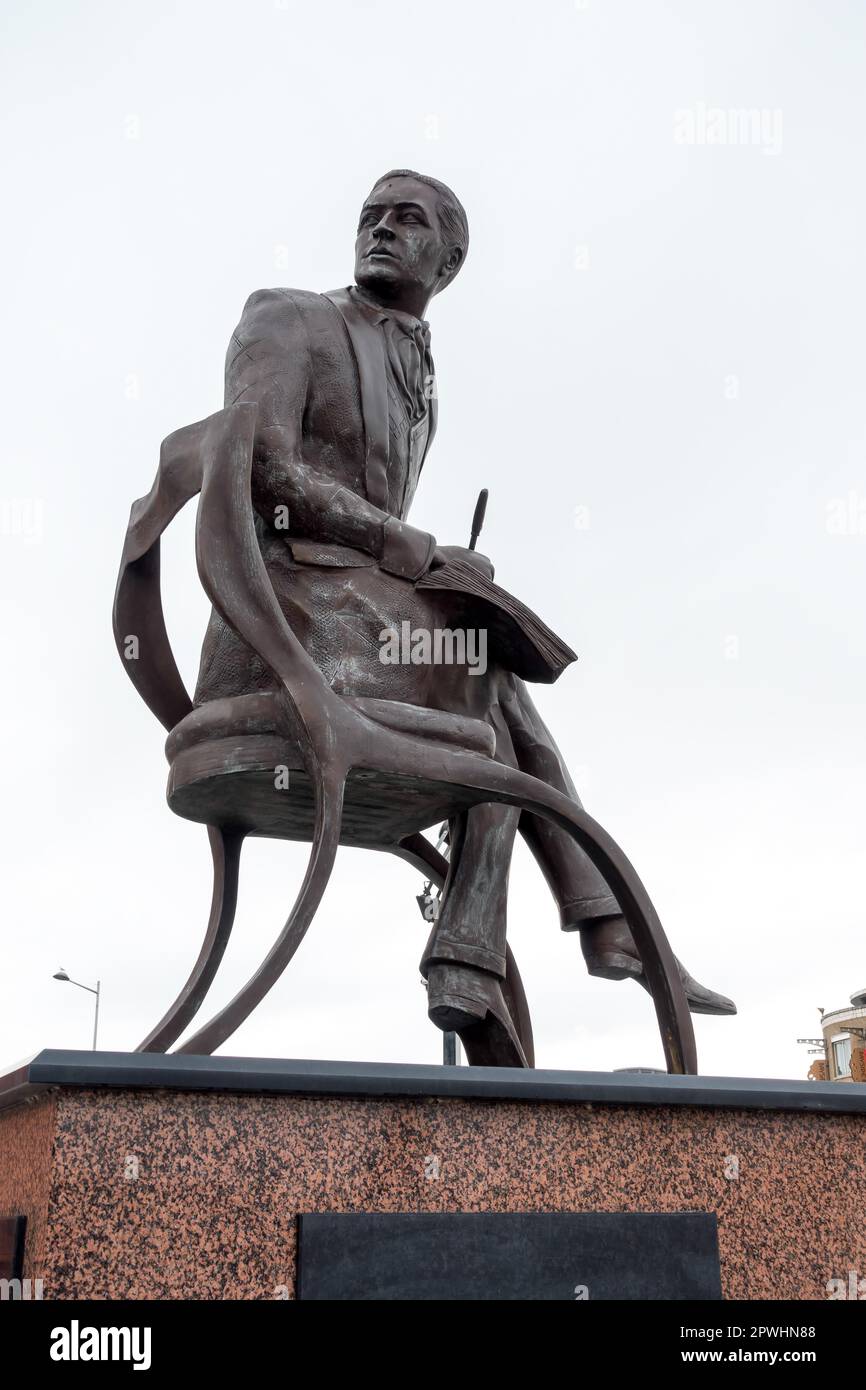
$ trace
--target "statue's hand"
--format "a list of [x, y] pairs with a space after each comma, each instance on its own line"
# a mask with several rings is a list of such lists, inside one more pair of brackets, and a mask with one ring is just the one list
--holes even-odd
[[488, 578], [492, 579], [494, 575], [494, 566], [488, 557], [476, 551], [459, 546], [437, 546], [430, 564], [430, 569], [435, 569], [453, 560], [459, 560], [472, 565]]

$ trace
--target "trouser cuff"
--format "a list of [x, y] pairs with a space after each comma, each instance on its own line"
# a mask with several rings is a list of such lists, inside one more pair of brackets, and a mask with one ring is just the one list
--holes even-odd
[[489, 949], [439, 937], [430, 949], [426, 951], [420, 966], [421, 975], [426, 979], [430, 967], [439, 961], [466, 965], [488, 971], [502, 981], [505, 977], [505, 955]]
[[566, 931], [578, 930], [594, 919], [622, 915], [621, 910], [615, 898], [609, 894], [601, 896], [576, 900], [561, 905], [560, 910], [561, 930]]

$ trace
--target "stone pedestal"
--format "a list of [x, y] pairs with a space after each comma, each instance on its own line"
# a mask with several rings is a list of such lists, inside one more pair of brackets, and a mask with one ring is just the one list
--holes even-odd
[[296, 1296], [298, 1215], [311, 1213], [710, 1213], [717, 1219], [722, 1296], [729, 1299], [826, 1299], [829, 1281], [866, 1277], [866, 1085], [682, 1077], [45, 1051], [0, 1083], [0, 1217], [26, 1216], [23, 1276], [43, 1280], [44, 1298], [270, 1299]]

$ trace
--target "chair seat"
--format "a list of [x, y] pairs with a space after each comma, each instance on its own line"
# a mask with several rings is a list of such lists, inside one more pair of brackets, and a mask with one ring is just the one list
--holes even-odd
[[[169, 734], [164, 748], [170, 764], [179, 753], [208, 740], [261, 735], [280, 735], [281, 715], [278, 691], [265, 691], [211, 701], [194, 708]], [[376, 723], [397, 732], [419, 737], [487, 756], [494, 756], [495, 734], [491, 726], [481, 720], [385, 699], [352, 697], [345, 699], [345, 703]]]
[[[242, 829], [246, 834], [310, 842], [314, 825], [314, 797], [300, 754], [283, 730], [278, 692], [258, 693], [213, 701], [196, 708], [169, 733], [165, 751], [171, 765], [167, 795], [170, 808], [179, 816], [206, 824]], [[479, 799], [468, 789], [414, 777], [355, 769], [346, 784], [341, 844], [380, 848], [392, 847], [406, 837], [438, 824]], [[386, 700], [355, 698], [345, 701], [371, 721], [392, 731], [476, 754], [492, 756], [495, 745], [494, 730], [482, 721]]]

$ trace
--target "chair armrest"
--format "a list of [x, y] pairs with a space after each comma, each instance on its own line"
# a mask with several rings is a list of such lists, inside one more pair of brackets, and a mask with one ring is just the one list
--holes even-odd
[[251, 475], [257, 404], [242, 402], [170, 435], [162, 445], [157, 475], [150, 493], [132, 506], [114, 603], [114, 634], [119, 653], [138, 692], [167, 729], [172, 729], [193, 707], [179, 673], [166, 632], [159, 584], [159, 543], [161, 535], [186, 502], [200, 492], [196, 529], [196, 559], [203, 588], [221, 616], [269, 667], [286, 692], [292, 707], [340, 703], [282, 615], [260, 552], [251, 497]]

